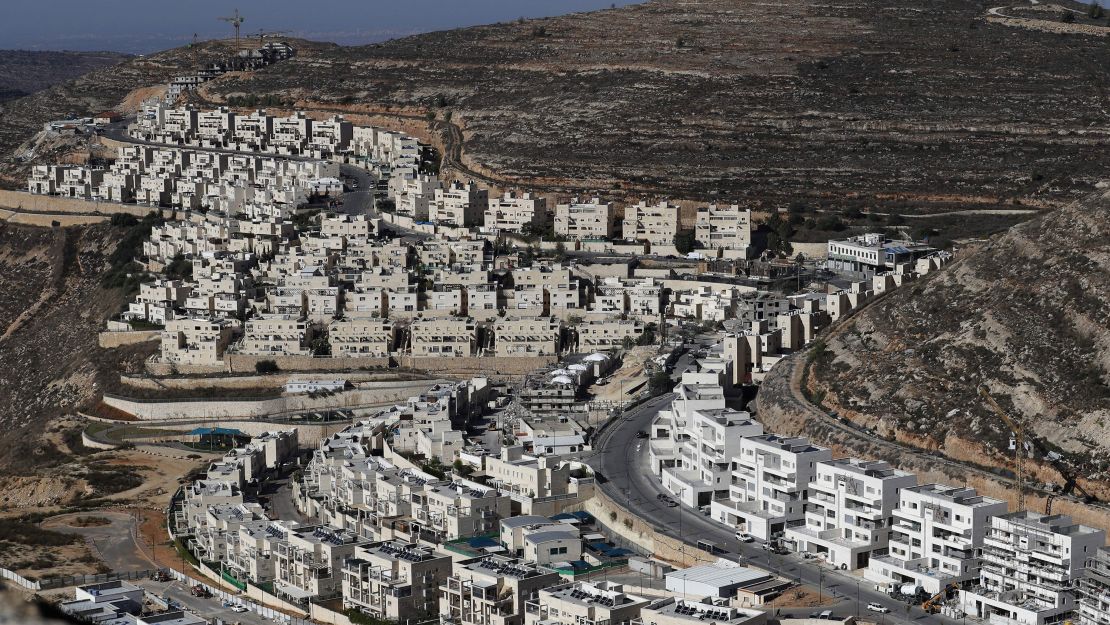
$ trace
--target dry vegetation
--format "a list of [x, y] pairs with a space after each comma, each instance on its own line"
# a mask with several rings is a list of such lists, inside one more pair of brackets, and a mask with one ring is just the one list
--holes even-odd
[[[661, 0], [615, 10], [428, 34], [361, 48], [339, 48], [297, 58], [258, 73], [219, 80], [204, 91], [213, 103], [249, 94], [280, 97], [317, 110], [387, 111], [410, 120], [432, 112], [450, 165], [461, 140], [465, 149], [454, 169], [496, 182], [556, 190], [611, 189], [693, 198], [737, 200], [778, 209], [798, 199], [833, 210], [868, 208], [905, 214], [957, 210], [1055, 207], [1090, 190], [1106, 166], [1104, 38], [1061, 36], [988, 23], [984, 6], [951, 0], [930, 3], [855, 1], [832, 4], [792, 0], [780, 3], [744, 3], [722, 0], [695, 3]], [[949, 225], [955, 232], [974, 220]]]
[[0, 50], [0, 102], [20, 98], [59, 83], [68, 81], [94, 70], [115, 65], [129, 59], [130, 55], [111, 52], [30, 51], [26, 50]]

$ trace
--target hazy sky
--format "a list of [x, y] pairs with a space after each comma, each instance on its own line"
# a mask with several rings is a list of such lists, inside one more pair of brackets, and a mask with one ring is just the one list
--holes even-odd
[[216, 18], [231, 15], [236, 7], [245, 18], [241, 33], [286, 30], [293, 36], [351, 44], [375, 42], [416, 33], [511, 20], [520, 17], [537, 17], [630, 4], [632, 0], [240, 0], [226, 1], [204, 0], [3, 0], [3, 18], [0, 22], [0, 49], [105, 50], [144, 53], [182, 45], [190, 41], [196, 32], [201, 38], [232, 37], [232, 27]]

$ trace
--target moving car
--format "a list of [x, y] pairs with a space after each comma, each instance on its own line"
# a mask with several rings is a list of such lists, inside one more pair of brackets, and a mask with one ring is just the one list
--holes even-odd
[[230, 610], [236, 613], [244, 613], [248, 611], [246, 607], [240, 604], [236, 604], [229, 607]]
[[890, 609], [882, 605], [875, 602], [871, 602], [866, 606], [867, 610], [880, 613], [889, 613]]
[[747, 533], [743, 532], [736, 532], [736, 539], [741, 542], [748, 543], [754, 542], [754, 537]]

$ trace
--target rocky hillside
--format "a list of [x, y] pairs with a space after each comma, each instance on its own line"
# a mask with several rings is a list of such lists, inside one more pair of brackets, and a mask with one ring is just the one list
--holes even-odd
[[126, 369], [143, 356], [140, 350], [101, 350], [97, 345], [97, 335], [110, 315], [118, 311], [125, 300], [121, 290], [101, 288], [100, 279], [122, 231], [109, 225], [48, 229], [0, 224], [0, 289], [5, 295], [0, 301], [0, 397], [6, 398], [0, 405], [0, 465], [19, 471], [63, 461], [64, 451], [42, 437], [47, 422], [82, 406], [96, 396], [97, 389], [118, 379], [119, 369]]
[[72, 80], [84, 74], [94, 70], [115, 65], [128, 59], [131, 55], [109, 52], [28, 51], [24, 50], [0, 50], [0, 103], [28, 95], [56, 84]]
[[[1110, 194], [1098, 193], [1057, 211], [1018, 226], [944, 270], [882, 298], [830, 334], [825, 345], [812, 360], [809, 396], [850, 420], [884, 437], [981, 464], [1010, 467], [1010, 429], [983, 404], [975, 389], [984, 383], [1001, 406], [1043, 442], [1043, 449], [1031, 453], [1038, 461], [1053, 450], [1094, 481], [1110, 482]], [[1060, 484], [1060, 476], [1044, 466], [1037, 474], [1040, 481]]]
[[[855, 0], [833, 3], [798, 0], [767, 2], [657, 0], [613, 10], [426, 34], [372, 46], [335, 49], [315, 58], [303, 57], [249, 76], [228, 77], [203, 90], [211, 103], [268, 95], [322, 110], [377, 110], [420, 117], [436, 113], [440, 131], [455, 133], [464, 144], [464, 175], [476, 173], [494, 180], [553, 190], [612, 190], [695, 198], [739, 200], [778, 208], [799, 200], [834, 210], [857, 209], [916, 214], [1058, 206], [1087, 193], [1108, 164], [1105, 94], [1104, 36], [1049, 34], [986, 21], [989, 4], [953, 0], [931, 2]], [[947, 224], [954, 232], [979, 227], [979, 218]]]

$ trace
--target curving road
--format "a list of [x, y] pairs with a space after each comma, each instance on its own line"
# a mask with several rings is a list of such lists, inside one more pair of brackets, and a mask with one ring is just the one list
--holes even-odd
[[[670, 507], [659, 503], [658, 494], [667, 494], [648, 468], [648, 440], [635, 437], [638, 430], [647, 430], [654, 416], [673, 399], [674, 394], [665, 394], [630, 409], [601, 432], [595, 444], [596, 454], [584, 460], [605, 480], [598, 479], [599, 487], [614, 501], [661, 533], [683, 541], [695, 553], [697, 540], [711, 540], [728, 552], [720, 557], [764, 568], [818, 589], [840, 600], [830, 609], [841, 615], [867, 615], [866, 605], [874, 601], [892, 610], [881, 620], [893, 624], [955, 625], [961, 621], [935, 615], [929, 615], [916, 606], [907, 612], [904, 604], [874, 589], [874, 584], [847, 573], [834, 570], [796, 555], [776, 556], [753, 544], [741, 544], [735, 538], [735, 530], [704, 516], [697, 510], [684, 506]], [[804, 616], [815, 610], [808, 608], [781, 608], [782, 615]]]

